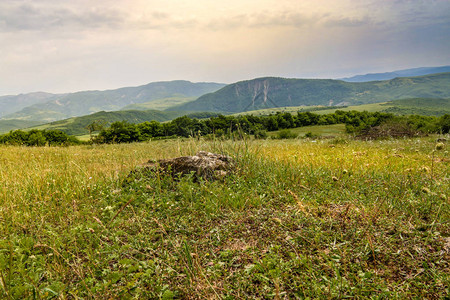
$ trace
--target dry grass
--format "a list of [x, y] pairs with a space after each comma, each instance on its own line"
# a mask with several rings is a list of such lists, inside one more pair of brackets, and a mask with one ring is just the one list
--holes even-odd
[[[211, 298], [340, 298], [344, 297], [371, 298], [440, 298], [448, 294], [449, 272], [450, 175], [446, 148], [436, 152], [434, 138], [370, 142], [337, 140], [244, 141], [219, 143], [185, 139], [134, 144], [50, 148], [0, 147], [0, 297], [13, 299], [28, 298]], [[239, 167], [236, 173], [222, 182], [195, 182], [187, 176], [177, 183], [165, 176], [138, 180], [126, 186], [121, 183], [135, 166], [148, 160], [195, 154], [199, 149], [229, 154], [235, 157]]]

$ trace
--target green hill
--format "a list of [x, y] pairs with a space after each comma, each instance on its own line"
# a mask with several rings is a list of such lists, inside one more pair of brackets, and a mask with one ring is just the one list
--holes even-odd
[[89, 133], [85, 126], [87, 126], [95, 121], [102, 121], [106, 124], [110, 124], [117, 121], [126, 121], [132, 123], [139, 123], [154, 120], [161, 122], [173, 119], [187, 113], [185, 112], [166, 112], [151, 110], [147, 111], [126, 111], [106, 112], [102, 111], [93, 114], [80, 117], [75, 117], [29, 128], [32, 129], [38, 129], [42, 130], [47, 129], [47, 130], [54, 129], [61, 130], [70, 135], [81, 135]]
[[312, 105], [334, 106], [351, 105], [385, 102], [398, 99], [413, 98], [445, 98], [450, 97], [450, 73], [442, 73], [423, 76], [398, 78], [392, 80], [356, 83], [325, 79], [290, 79], [269, 77], [240, 82], [226, 86], [216, 92], [207, 94], [200, 97], [195, 101], [172, 107], [168, 110], [216, 111], [234, 113], [258, 109], [277, 107]]
[[450, 98], [444, 99], [415, 98], [411, 99], [404, 99], [392, 101], [382, 105], [384, 109], [381, 111], [402, 115], [415, 114], [433, 116], [441, 116], [445, 114], [450, 114]]
[[182, 104], [193, 101], [198, 97], [170, 97], [168, 98], [157, 99], [149, 102], [128, 105], [121, 109], [122, 110], [164, 110], [173, 106]]
[[41, 122], [37, 121], [29, 121], [17, 120], [11, 119], [13, 120], [0, 120], [0, 134], [8, 132], [12, 130], [34, 126], [41, 124]]
[[298, 106], [274, 108], [263, 109], [243, 112], [233, 114], [234, 116], [245, 115], [249, 115], [260, 116], [286, 112], [291, 113], [304, 112], [309, 111], [318, 114], [328, 114], [333, 113], [337, 110], [348, 111], [356, 110], [354, 111], [383, 112], [389, 112], [398, 115], [408, 115], [412, 114], [430, 116], [441, 116], [445, 114], [450, 114], [450, 99], [428, 98], [414, 98], [410, 99], [404, 99], [378, 103], [364, 104], [360, 105], [327, 107], [325, 106]]
[[450, 99], [421, 98], [410, 98], [408, 99], [403, 99], [380, 103], [366, 104], [362, 105], [333, 108], [317, 111], [314, 113], [323, 114], [333, 113], [337, 110], [350, 111], [354, 110], [357, 111], [380, 112], [387, 112], [399, 115], [408, 115], [413, 114], [431, 116], [441, 116], [445, 114], [450, 114]]
[[88, 134], [86, 127], [96, 121], [100, 121], [107, 125], [119, 121], [126, 121], [132, 123], [140, 123], [154, 120], [159, 122], [163, 122], [171, 120], [184, 115], [187, 115], [192, 118], [206, 118], [216, 116], [216, 113], [200, 112], [172, 111], [165, 111], [149, 110], [145, 111], [131, 110], [130, 111], [100, 112], [80, 117], [75, 117], [38, 126], [27, 128], [27, 130], [35, 129], [44, 130], [60, 130], [65, 132], [70, 135], [76, 135], [78, 136]]

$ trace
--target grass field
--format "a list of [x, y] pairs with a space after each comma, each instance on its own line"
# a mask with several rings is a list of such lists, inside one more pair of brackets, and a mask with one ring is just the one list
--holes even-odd
[[[169, 299], [176, 298], [209, 299], [367, 298], [380, 299], [435, 299], [448, 297], [450, 280], [450, 178], [448, 144], [436, 151], [436, 136], [425, 138], [368, 142], [339, 139], [313, 142], [306, 140], [252, 140], [236, 142], [223, 142], [183, 139], [134, 144], [31, 148], [0, 146], [0, 298], [5, 299]], [[195, 183], [189, 175], [177, 181], [160, 173], [123, 184], [125, 178], [136, 166], [148, 160], [195, 154], [199, 149], [228, 154], [236, 158], [237, 170], [223, 181]]]
[[[361, 111], [376, 112], [385, 110], [393, 106], [392, 104], [392, 106], [385, 102], [381, 103], [377, 103], [360, 105], [344, 107], [345, 108], [339, 108], [339, 110], [346, 111], [353, 111], [353, 110], [357, 111]], [[333, 113], [337, 110], [335, 109], [331, 109], [327, 110], [322, 110], [314, 112], [314, 113], [321, 114], [328, 114]]]
[[[291, 133], [296, 135], [299, 137], [304, 137], [308, 133], [312, 133], [313, 136], [336, 136], [334, 137], [345, 135], [345, 124], [336, 124], [332, 125], [324, 125], [310, 126], [306, 126], [289, 129]], [[273, 132], [268, 132], [268, 136], [275, 137], [279, 134], [279, 131], [271, 131]]]
[[324, 106], [301, 106], [285, 107], [265, 109], [256, 110], [233, 114], [235, 116], [251, 114], [251, 115], [260, 116], [272, 114], [290, 112], [288, 113], [293, 113], [310, 111], [316, 114], [329, 114], [333, 113], [337, 110], [348, 111], [361, 111], [376, 112], [385, 110], [394, 106], [389, 104], [386, 102], [381, 102], [383, 103], [378, 103], [359, 105], [348, 106], [346, 107], [332, 108], [328, 109]]
[[299, 111], [314, 111], [318, 109], [322, 109], [326, 107], [322, 106], [293, 106], [291, 107], [280, 107], [263, 109], [247, 111], [239, 113], [231, 114], [234, 116], [246, 115], [250, 114], [256, 116], [262, 116], [279, 113], [296, 113]]
[[121, 109], [122, 110], [164, 110], [173, 106], [178, 105], [192, 101], [196, 99], [198, 97], [169, 97], [171, 98], [166, 98], [154, 100], [149, 102], [129, 105]]

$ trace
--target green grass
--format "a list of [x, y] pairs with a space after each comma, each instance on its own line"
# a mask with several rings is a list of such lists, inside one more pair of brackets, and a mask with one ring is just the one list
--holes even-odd
[[[434, 152], [436, 136], [426, 138], [367, 142], [341, 139], [331, 140], [276, 140], [224, 142], [184, 139], [136, 144], [42, 148], [0, 147], [0, 298], [19, 299], [141, 298], [246, 299], [316, 298], [431, 299], [445, 298], [449, 293], [450, 193], [448, 148]], [[229, 154], [234, 157], [238, 167], [234, 174], [223, 181], [195, 183], [189, 175], [176, 181], [162, 174], [134, 180], [124, 186], [123, 181], [135, 166], [148, 160], [194, 154], [200, 149]]]
[[386, 102], [357, 105], [353, 105], [344, 107], [332, 107], [328, 108], [325, 106], [301, 106], [285, 107], [265, 109], [250, 111], [234, 114], [235, 116], [249, 114], [257, 116], [288, 112], [291, 113], [310, 111], [316, 114], [329, 114], [333, 113], [337, 110], [348, 111], [388, 112], [400, 115], [406, 115], [413, 114], [435, 116], [439, 116], [450, 113], [450, 99], [416, 98], [411, 98], [407, 99], [403, 99]]
[[336, 109], [336, 108], [324, 110], [321, 110], [314, 113], [321, 114], [328, 114], [333, 113], [337, 110], [348, 111], [361, 111], [376, 112], [380, 112], [394, 106], [389, 102], [383, 102], [381, 103], [377, 103], [360, 105], [356, 105], [344, 107]]
[[164, 110], [175, 105], [178, 105], [195, 100], [198, 97], [168, 97], [170, 98], [165, 98], [161, 99], [153, 100], [149, 102], [129, 105], [121, 109], [122, 110]]
[[[441, 116], [445, 114], [450, 114], [450, 99], [410, 98], [408, 99], [403, 99], [380, 103], [368, 104], [338, 108], [339, 110], [348, 111], [356, 110], [357, 111], [380, 112], [385, 112], [400, 115], [405, 115], [414, 114], [418, 115]], [[334, 108], [327, 110], [321, 110], [314, 113], [325, 114], [333, 113], [337, 110]]]
[[[337, 124], [333, 125], [327, 125], [307, 126], [289, 129], [289, 131], [299, 137], [303, 137], [306, 133], [311, 133], [315, 136], [341, 136], [345, 134], [345, 124]], [[275, 137], [279, 134], [280, 131], [275, 131], [271, 132], [268, 132], [268, 136]]]
[[286, 113], [284, 112], [293, 113], [297, 113], [298, 111], [302, 112], [307, 111], [311, 111], [316, 112], [316, 110], [319, 111], [327, 108], [324, 106], [293, 106], [291, 107], [283, 107], [271, 108], [255, 110], [243, 112], [232, 114], [234, 116], [247, 115], [262, 116], [279, 113]]

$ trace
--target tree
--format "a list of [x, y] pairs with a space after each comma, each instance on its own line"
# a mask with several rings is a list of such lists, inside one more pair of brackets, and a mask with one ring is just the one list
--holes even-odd
[[45, 146], [46, 142], [46, 139], [42, 132], [38, 130], [31, 130], [25, 143], [26, 143], [27, 146]]
[[125, 121], [117, 122], [112, 123], [110, 128], [102, 130], [99, 135], [100, 139], [107, 143], [127, 143], [140, 141], [141, 139], [140, 133], [136, 125]]
[[97, 131], [102, 131], [106, 125], [108, 123], [104, 120], [96, 120], [94, 121], [85, 127], [89, 132], [91, 142], [92, 140], [93, 142], [93, 138], [92, 134]]

